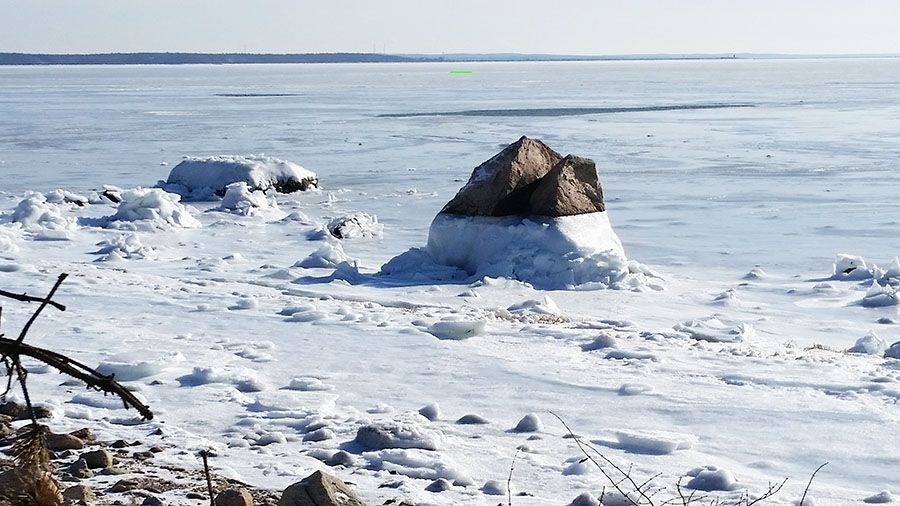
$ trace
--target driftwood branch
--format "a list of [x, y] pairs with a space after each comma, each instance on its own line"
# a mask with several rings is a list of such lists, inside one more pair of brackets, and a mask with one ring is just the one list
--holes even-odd
[[125, 407], [136, 409], [142, 417], [149, 420], [154, 417], [149, 407], [140, 402], [133, 394], [115, 380], [113, 375], [104, 375], [98, 372], [84, 364], [56, 352], [31, 346], [17, 341], [4, 338], [0, 338], [0, 355], [15, 357], [27, 356], [52, 367], [59, 371], [83, 382], [89, 388], [115, 395], [121, 398]]
[[[45, 298], [30, 296], [26, 294], [18, 294], [0, 289], [0, 297], [4, 297], [22, 302], [41, 302], [45, 300]], [[48, 304], [61, 311], [65, 311], [67, 306], [53, 301], [47, 301]]]
[[21, 357], [29, 357], [56, 369], [61, 372], [81, 381], [89, 388], [118, 396], [126, 408], [135, 408], [144, 419], [153, 419], [152, 411], [123, 386], [115, 380], [114, 375], [104, 375], [84, 364], [59, 353], [29, 345], [24, 342], [29, 330], [44, 309], [49, 305], [64, 311], [66, 307], [51, 300], [68, 274], [62, 273], [58, 278], [47, 296], [41, 298], [4, 291], [0, 291], [0, 296], [27, 302], [41, 302], [29, 319], [16, 340], [4, 338], [0, 333], [0, 362], [5, 366], [8, 379], [6, 389], [0, 397], [8, 393], [15, 378], [21, 387], [28, 411], [34, 426], [37, 422], [26, 384], [27, 370], [21, 365]]

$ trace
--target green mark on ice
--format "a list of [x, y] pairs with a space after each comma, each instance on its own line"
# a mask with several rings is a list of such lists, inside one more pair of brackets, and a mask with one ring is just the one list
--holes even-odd
[[473, 71], [457, 70], [459, 71], [451, 71], [448, 73], [453, 74], [473, 74]]

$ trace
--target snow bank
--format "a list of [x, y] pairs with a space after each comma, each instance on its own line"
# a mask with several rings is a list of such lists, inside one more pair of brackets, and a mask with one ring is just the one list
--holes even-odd
[[105, 227], [110, 228], [130, 230], [154, 230], [158, 229], [167, 230], [178, 228], [196, 228], [201, 226], [200, 222], [191, 214], [193, 209], [180, 203], [180, 196], [157, 188], [137, 188], [123, 192], [115, 214], [109, 218]]
[[38, 192], [33, 192], [26, 195], [26, 198], [19, 202], [11, 214], [4, 217], [4, 221], [18, 224], [27, 232], [33, 235], [34, 239], [45, 240], [70, 240], [70, 234], [76, 227], [75, 219], [63, 216], [60, 207], [56, 204], [49, 202], [43, 194]]
[[165, 182], [160, 182], [160, 186], [170, 192], [176, 193], [189, 200], [209, 200], [216, 196], [224, 195], [228, 186], [234, 183], [243, 182], [253, 191], [266, 191], [273, 190], [283, 193], [289, 193], [317, 187], [318, 182], [315, 174], [295, 163], [261, 155], [248, 157], [223, 155], [203, 158], [187, 158], [174, 167]]
[[359, 212], [347, 216], [334, 218], [328, 223], [327, 228], [331, 235], [339, 239], [350, 239], [373, 238], [380, 237], [383, 232], [383, 225], [378, 222], [377, 216]]
[[426, 251], [412, 250], [393, 259], [381, 268], [382, 274], [420, 278], [431, 276], [442, 281], [461, 278], [502, 277], [528, 282], [538, 288], [555, 289], [574, 288], [663, 289], [661, 281], [649, 268], [626, 258], [620, 241], [612, 229], [606, 213], [591, 213], [581, 215], [557, 217], [524, 217], [518, 216], [496, 217], [439, 214], [432, 222]]
[[255, 191], [244, 182], [240, 182], [229, 184], [226, 188], [225, 193], [217, 210], [247, 216], [256, 214], [267, 211], [277, 211], [278, 209], [275, 198], [267, 196], [263, 191]]
[[738, 343], [750, 338], [755, 334], [752, 325], [746, 323], [724, 319], [717, 315], [714, 315], [709, 317], [686, 321], [675, 325], [674, 330], [685, 333], [691, 338], [702, 341], [733, 343]]

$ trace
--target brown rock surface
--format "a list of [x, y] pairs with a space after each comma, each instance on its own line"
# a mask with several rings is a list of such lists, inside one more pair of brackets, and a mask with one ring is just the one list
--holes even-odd
[[278, 506], [366, 506], [364, 502], [340, 479], [320, 471], [316, 472], [287, 488], [278, 502]]
[[529, 201], [529, 208], [530, 214], [546, 216], [566, 216], [596, 212], [603, 212], [605, 208], [602, 190], [599, 184], [595, 163], [590, 159], [569, 155], [562, 160], [544, 177], [540, 181], [531, 195]]
[[508, 211], [515, 208], [515, 203], [522, 199], [513, 193], [544, 177], [562, 157], [539, 140], [527, 138], [523, 137], [477, 167], [473, 172], [468, 182], [443, 209], [441, 213], [464, 215], [499, 216], [518, 213]]
[[523, 137], [476, 168], [467, 183], [443, 209], [441, 213], [454, 215], [483, 216], [535, 215], [553, 217], [574, 215], [605, 211], [605, 207], [595, 165], [592, 160], [571, 155], [564, 158], [539, 140]]

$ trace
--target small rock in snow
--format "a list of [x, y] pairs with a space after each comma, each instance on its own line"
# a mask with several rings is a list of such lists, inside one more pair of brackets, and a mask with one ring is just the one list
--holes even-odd
[[571, 502], [566, 506], [600, 506], [600, 502], [589, 492], [584, 492], [579, 495]]
[[435, 421], [439, 420], [443, 416], [437, 403], [433, 403], [428, 405], [427, 405], [418, 410], [418, 413], [430, 421]]
[[581, 349], [586, 352], [609, 348], [618, 348], [618, 343], [616, 338], [610, 334], [601, 334], [592, 341], [581, 345]]
[[494, 480], [490, 480], [485, 483], [481, 489], [482, 492], [487, 495], [495, 495], [493, 496], [507, 495], [507, 491], [506, 487], [499, 482]]
[[543, 430], [543, 424], [537, 415], [533, 413], [525, 415], [513, 430], [515, 432], [523, 433], [532, 432], [537, 432]]
[[890, 346], [884, 353], [884, 358], [889, 358], [900, 359], [900, 341], [897, 341]]
[[884, 504], [894, 502], [894, 498], [890, 491], [885, 490], [878, 493], [863, 499], [863, 503], [874, 504]]
[[375, 450], [380, 450], [392, 448], [416, 448], [433, 451], [438, 449], [438, 435], [428, 431], [412, 423], [381, 422], [363, 426], [358, 429], [355, 442], [368, 449]]
[[452, 487], [451, 483], [447, 480], [443, 478], [439, 478], [428, 485], [425, 490], [429, 492], [438, 493], [443, 492], [448, 490]]
[[488, 424], [491, 422], [483, 417], [479, 415], [475, 414], [466, 414], [457, 420], [456, 423], [462, 425], [483, 425]]

